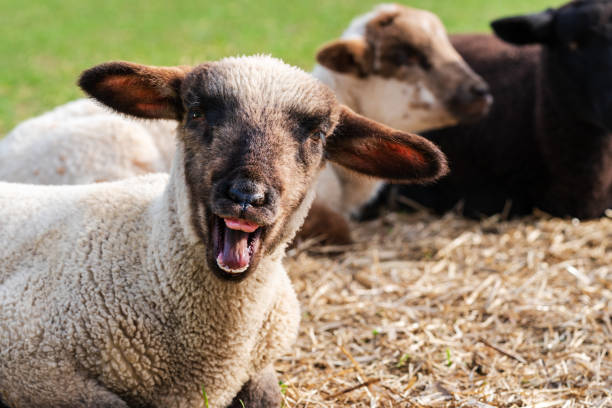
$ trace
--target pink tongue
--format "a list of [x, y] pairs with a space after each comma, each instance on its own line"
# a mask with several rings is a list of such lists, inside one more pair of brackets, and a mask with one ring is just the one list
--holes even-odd
[[255, 231], [260, 226], [257, 224], [246, 220], [235, 218], [225, 218], [224, 221], [226, 225], [229, 229], [242, 231], [250, 233]]
[[237, 271], [248, 267], [250, 260], [250, 256], [248, 246], [248, 233], [242, 231], [226, 228], [224, 232], [224, 240], [223, 247], [217, 258], [217, 262], [228, 269]]

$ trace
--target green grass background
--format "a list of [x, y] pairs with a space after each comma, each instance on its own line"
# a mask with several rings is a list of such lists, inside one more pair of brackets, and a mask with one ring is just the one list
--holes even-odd
[[[309, 70], [313, 64], [315, 50], [323, 43], [338, 37], [353, 17], [368, 11], [379, 2], [370, 0], [331, 0], [309, 1], [269, 0], [164, 0], [0, 0], [0, 138], [20, 121], [82, 95], [74, 82], [81, 71], [100, 62], [119, 59], [157, 65], [191, 64], [237, 54], [268, 53]], [[440, 16], [450, 32], [486, 31], [490, 20], [496, 17], [533, 11], [561, 4], [559, 0], [411, 0], [407, 5], [433, 11]]]

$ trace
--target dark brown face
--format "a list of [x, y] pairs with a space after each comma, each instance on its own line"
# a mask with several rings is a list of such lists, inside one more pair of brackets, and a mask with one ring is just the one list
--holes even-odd
[[335, 125], [334, 110], [336, 104], [330, 93], [320, 85], [312, 81], [318, 92], [305, 91], [303, 96], [313, 103], [302, 106], [272, 100], [274, 95], [248, 95], [240, 78], [234, 83], [224, 70], [218, 70], [213, 64], [196, 68], [184, 81], [181, 94], [185, 110], [180, 129], [185, 151], [185, 174], [192, 197], [192, 223], [207, 246], [209, 267], [219, 276], [226, 279], [242, 279], [256, 268], [261, 257], [270, 253], [294, 233], [285, 226], [291, 225], [290, 219], [298, 210], [323, 163], [325, 139]]
[[207, 265], [220, 279], [240, 281], [255, 270], [263, 257], [282, 249], [300, 227], [314, 196], [312, 187], [326, 159], [363, 174], [399, 182], [422, 182], [436, 179], [447, 171], [445, 158], [435, 146], [420, 136], [394, 130], [367, 119], [338, 104], [331, 90], [303, 71], [268, 57], [240, 57], [201, 65], [193, 69], [182, 67], [152, 67], [124, 62], [113, 62], [100, 65], [83, 72], [79, 84], [86, 92], [118, 111], [139, 117], [173, 119], [179, 121], [179, 140], [171, 182], [186, 187], [189, 194], [190, 222], [207, 251]]

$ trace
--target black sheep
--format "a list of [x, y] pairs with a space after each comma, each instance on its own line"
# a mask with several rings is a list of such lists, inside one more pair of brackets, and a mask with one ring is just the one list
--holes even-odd
[[535, 207], [554, 215], [589, 218], [601, 216], [607, 208], [612, 207], [612, 0], [579, 0], [541, 13], [501, 19], [492, 23], [493, 30], [504, 42], [490, 35], [458, 35], [453, 37], [453, 44], [463, 57], [490, 85], [495, 102], [492, 111], [485, 119], [475, 124], [458, 126], [428, 133], [426, 137], [440, 146], [449, 158], [451, 173], [436, 184], [427, 186], [400, 186], [399, 194], [439, 212], [447, 211], [462, 201], [463, 214], [473, 217], [501, 212], [504, 208], [512, 215], [530, 214]]

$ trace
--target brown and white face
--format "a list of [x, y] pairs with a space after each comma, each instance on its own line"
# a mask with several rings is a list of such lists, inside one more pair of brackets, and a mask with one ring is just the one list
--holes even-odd
[[326, 45], [318, 52], [317, 59], [322, 66], [336, 73], [347, 74], [360, 82], [348, 85], [358, 89], [351, 90], [360, 113], [399, 129], [420, 131], [478, 119], [488, 113], [492, 100], [487, 84], [472, 71], [450, 43], [443, 25], [437, 16], [429, 12], [393, 4], [384, 4], [369, 13], [354, 20], [341, 39]]
[[150, 67], [122, 62], [102, 64], [83, 73], [79, 84], [85, 91], [107, 105], [121, 112], [140, 117], [174, 119], [179, 121], [179, 141], [177, 157], [183, 157], [185, 180], [189, 194], [192, 225], [207, 248], [208, 267], [222, 279], [241, 280], [256, 268], [262, 257], [272, 253], [291, 238], [302, 223], [312, 199], [312, 185], [327, 158], [360, 173], [395, 181], [425, 181], [435, 179], [446, 172], [445, 158], [433, 144], [416, 135], [395, 131], [358, 115], [338, 103], [330, 90], [310, 75], [270, 57], [240, 57], [202, 64], [192, 69], [181, 67]]

